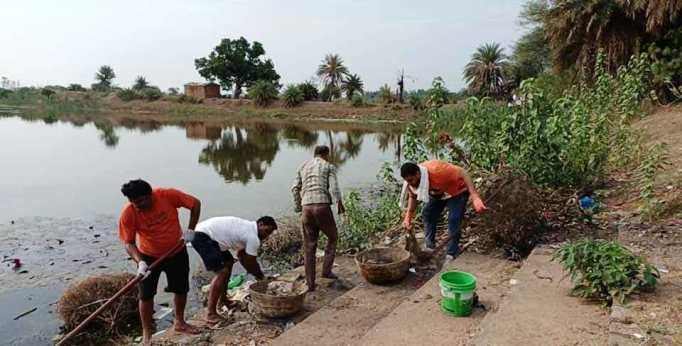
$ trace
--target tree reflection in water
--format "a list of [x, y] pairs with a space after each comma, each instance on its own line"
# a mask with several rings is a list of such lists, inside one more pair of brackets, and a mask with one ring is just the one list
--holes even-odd
[[259, 125], [252, 128], [235, 128], [224, 131], [222, 136], [219, 140], [209, 143], [202, 151], [199, 157], [199, 162], [206, 165], [210, 165], [228, 182], [238, 181], [245, 184], [254, 178], [258, 180], [262, 179], [279, 150], [278, 130], [268, 125]]
[[[302, 126], [294, 125], [288, 125], [280, 129], [266, 124], [259, 124], [254, 126], [226, 128], [220, 137], [218, 129], [197, 123], [186, 126], [186, 134], [188, 138], [200, 138], [212, 140], [202, 151], [198, 159], [201, 164], [212, 166], [228, 183], [236, 181], [246, 184], [254, 179], [258, 180], [263, 179], [267, 171], [280, 149], [280, 141], [286, 141], [289, 148], [303, 148], [310, 151], [312, 157], [312, 147], [319, 144], [327, 144], [330, 148], [330, 160], [340, 168], [349, 161], [358, 157], [361, 151], [364, 141], [364, 137], [368, 132], [359, 130], [341, 131], [323, 130], [317, 131], [309, 130]], [[378, 138], [380, 151], [385, 152], [393, 142], [400, 141], [400, 134], [379, 134]], [[401, 154], [397, 148], [396, 155]]]
[[100, 132], [100, 138], [108, 148], [115, 148], [119, 142], [119, 138], [115, 131], [115, 129], [112, 123], [108, 121], [94, 121], [94, 125]]

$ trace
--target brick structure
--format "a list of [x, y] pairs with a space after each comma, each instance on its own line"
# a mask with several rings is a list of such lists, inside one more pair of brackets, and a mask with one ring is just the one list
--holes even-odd
[[197, 99], [216, 98], [220, 96], [220, 86], [215, 83], [188, 83], [184, 85], [184, 89], [185, 95], [193, 97]]

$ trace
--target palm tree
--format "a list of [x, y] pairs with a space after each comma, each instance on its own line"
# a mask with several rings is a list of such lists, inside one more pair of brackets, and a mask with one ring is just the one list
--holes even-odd
[[468, 84], [470, 89], [485, 96], [499, 96], [503, 94], [506, 81], [503, 72], [508, 64], [508, 59], [499, 43], [488, 43], [477, 48], [470, 62], [465, 66], [464, 77]]
[[603, 50], [606, 66], [609, 70], [614, 71], [647, 45], [656, 41], [672, 28], [679, 26], [682, 13], [682, 1], [676, 0], [557, 0], [538, 7], [532, 21], [543, 26], [553, 52], [553, 61], [558, 70], [566, 70], [574, 67], [590, 77], [598, 50]]
[[350, 100], [355, 93], [356, 92], [363, 93], [364, 84], [361, 79], [357, 74], [348, 74], [342, 82], [341, 88], [346, 94], [347, 99]]
[[317, 75], [321, 78], [323, 83], [327, 86], [332, 86], [339, 89], [339, 85], [342, 80], [344, 75], [348, 74], [348, 70], [346, 66], [343, 65], [343, 59], [337, 54], [328, 54], [319, 66], [317, 71]]

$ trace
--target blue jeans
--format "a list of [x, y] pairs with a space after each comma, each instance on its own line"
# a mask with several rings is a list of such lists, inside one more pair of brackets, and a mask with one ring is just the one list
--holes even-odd
[[459, 253], [459, 242], [461, 235], [460, 227], [469, 197], [469, 192], [465, 192], [445, 200], [431, 198], [422, 210], [422, 214], [425, 230], [425, 246], [433, 249], [435, 246], [436, 227], [444, 209], [447, 205], [448, 211], [448, 230], [450, 237], [447, 248], [447, 255], [457, 256]]

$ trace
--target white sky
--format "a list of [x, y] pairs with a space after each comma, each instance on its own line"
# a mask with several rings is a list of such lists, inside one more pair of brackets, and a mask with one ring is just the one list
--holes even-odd
[[366, 90], [374, 90], [386, 83], [394, 85], [399, 70], [403, 67], [410, 78], [406, 84], [407, 89], [427, 88], [434, 77], [442, 75], [451, 91], [465, 86], [460, 75], [474, 48], [485, 42], [497, 41], [508, 49], [523, 34], [517, 18], [524, 0], [200, 0], [133, 1], [59, 0], [3, 0], [0, 4], [0, 76], [20, 81], [23, 86], [78, 83], [89, 86], [97, 69], [104, 64], [112, 65], [117, 75], [115, 84], [126, 87], [131, 85], [136, 75], [143, 75], [153, 84], [162, 88], [179, 87], [186, 82], [203, 80], [194, 69], [194, 59], [208, 54], [222, 38], [236, 38], [240, 36], [263, 43], [267, 57], [272, 58], [283, 84], [297, 83], [311, 78], [326, 53], [339, 53], [351, 71], [359, 74], [365, 82]]

